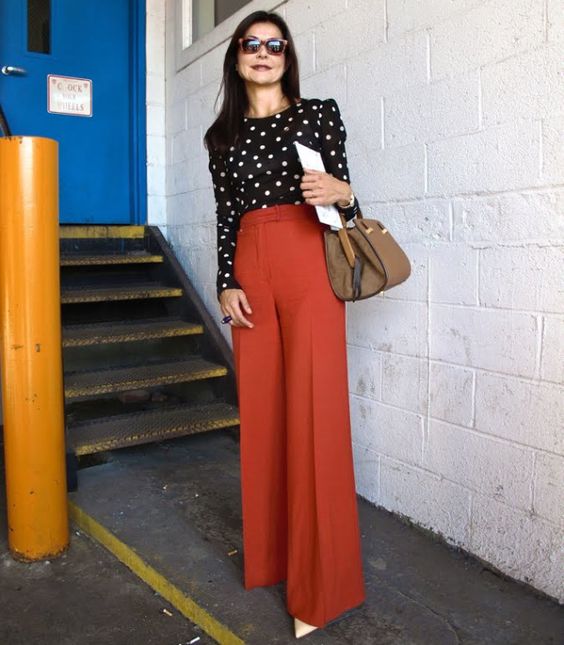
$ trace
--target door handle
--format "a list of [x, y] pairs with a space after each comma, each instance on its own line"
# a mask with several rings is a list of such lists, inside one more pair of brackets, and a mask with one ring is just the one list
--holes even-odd
[[7, 76], [12, 75], [26, 75], [27, 72], [24, 68], [12, 66], [3, 66], [0, 70], [2, 74]]

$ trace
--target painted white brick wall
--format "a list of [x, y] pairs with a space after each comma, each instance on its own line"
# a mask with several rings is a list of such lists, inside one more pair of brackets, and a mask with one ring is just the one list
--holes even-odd
[[[431, 530], [510, 575], [564, 601], [563, 514], [564, 466], [564, 302], [561, 280], [564, 248], [564, 165], [562, 139], [564, 108], [561, 57], [564, 27], [558, 0], [289, 0], [278, 7], [292, 29], [299, 50], [303, 96], [334, 97], [339, 103], [346, 126], [351, 182], [367, 216], [382, 219], [405, 248], [414, 266], [408, 282], [373, 299], [347, 305], [349, 380], [357, 488], [362, 496]], [[149, 101], [154, 127], [150, 133], [153, 198], [152, 220], [166, 227], [171, 244], [211, 311], [220, 316], [215, 294], [216, 259], [215, 206], [202, 138], [213, 119], [226, 40], [178, 72], [175, 63], [175, 0], [168, 0], [166, 19], [166, 221], [158, 197], [162, 196], [162, 67], [154, 62], [149, 71], [155, 88]], [[155, 54], [161, 51], [161, 16], [153, 0]]]
[[166, 236], [166, 162], [165, 108], [165, 3], [161, 0], [147, 0], [146, 35], [146, 63], [147, 73], [146, 80], [147, 124], [147, 198], [148, 224], [160, 226]]

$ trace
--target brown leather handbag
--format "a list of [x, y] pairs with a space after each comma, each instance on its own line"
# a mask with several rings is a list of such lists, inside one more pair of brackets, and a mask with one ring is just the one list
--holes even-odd
[[339, 212], [343, 227], [337, 230], [325, 229], [324, 236], [327, 268], [332, 288], [338, 298], [345, 301], [354, 301], [368, 298], [399, 284], [405, 281], [411, 273], [411, 266], [408, 258], [384, 224], [378, 220], [364, 218], [359, 208], [358, 213], [353, 220], [354, 226], [348, 228], [343, 214]]

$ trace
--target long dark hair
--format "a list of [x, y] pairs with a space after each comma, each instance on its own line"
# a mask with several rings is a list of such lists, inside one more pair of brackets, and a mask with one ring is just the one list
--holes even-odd
[[244, 35], [252, 24], [262, 22], [268, 22], [277, 26], [288, 43], [285, 53], [285, 71], [281, 80], [282, 90], [285, 96], [292, 102], [300, 97], [298, 60], [293, 40], [285, 20], [276, 12], [256, 11], [249, 15], [240, 22], [233, 34], [224, 59], [222, 80], [218, 94], [214, 103], [216, 105], [223, 89], [223, 102], [219, 114], [204, 136], [204, 142], [206, 149], [213, 149], [223, 154], [231, 145], [235, 145], [239, 139], [243, 124], [243, 116], [249, 105], [244, 81], [239, 75], [236, 70], [238, 47], [238, 39]]

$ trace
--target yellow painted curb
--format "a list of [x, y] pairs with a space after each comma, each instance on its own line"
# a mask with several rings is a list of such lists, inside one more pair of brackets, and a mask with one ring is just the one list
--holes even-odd
[[237, 636], [226, 626], [221, 623], [180, 589], [169, 581], [155, 569], [148, 564], [132, 549], [95, 520], [73, 502], [69, 501], [69, 516], [80, 528], [108, 550], [154, 590], [173, 605], [180, 613], [199, 626], [220, 644], [225, 645], [244, 645], [244, 641]]

